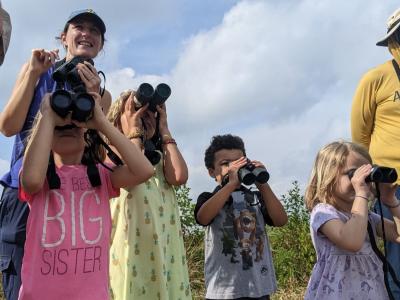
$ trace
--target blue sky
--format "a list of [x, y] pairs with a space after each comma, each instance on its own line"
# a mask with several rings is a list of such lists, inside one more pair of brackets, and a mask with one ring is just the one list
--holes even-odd
[[[97, 69], [103, 70], [107, 77], [106, 87], [110, 90], [114, 100], [124, 89], [135, 88], [144, 80], [154, 84], [165, 82], [172, 86], [172, 95], [167, 104], [170, 127], [189, 166], [190, 178], [188, 184], [195, 199], [201, 191], [213, 189], [214, 184], [203, 164], [203, 152], [214, 134], [235, 133], [244, 139], [249, 157], [264, 162], [271, 174], [270, 184], [279, 196], [290, 188], [292, 181], [298, 180], [303, 188], [306, 184], [317, 150], [328, 142], [341, 138], [350, 139], [349, 117], [352, 98], [358, 81], [364, 72], [390, 58], [387, 48], [375, 47], [376, 41], [386, 33], [386, 19], [397, 7], [398, 1], [344, 1], [299, 0], [267, 1], [188, 0], [152, 1], [65, 1], [61, 3], [48, 0], [29, 1], [15, 0], [3, 0], [2, 4], [12, 17], [13, 30], [10, 47], [0, 73], [0, 107], [4, 106], [9, 96], [20, 66], [28, 59], [32, 48], [61, 48], [54, 38], [61, 31], [70, 12], [76, 9], [93, 8], [105, 21], [107, 28], [105, 49], [95, 62]], [[0, 137], [0, 172], [4, 173], [8, 166], [13, 139]]]

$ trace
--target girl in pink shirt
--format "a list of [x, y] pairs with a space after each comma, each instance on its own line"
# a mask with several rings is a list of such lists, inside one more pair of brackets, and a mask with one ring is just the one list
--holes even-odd
[[[92, 118], [82, 124], [72, 119], [70, 115], [63, 119], [51, 109], [49, 94], [44, 97], [38, 118], [27, 147], [20, 176], [20, 199], [29, 203], [30, 211], [27, 226], [27, 234], [22, 269], [22, 284], [18, 298], [25, 300], [32, 299], [71, 300], [75, 299], [98, 300], [109, 299], [108, 265], [111, 223], [109, 199], [118, 195], [120, 188], [136, 185], [145, 181], [153, 175], [153, 168], [141, 152], [106, 119], [99, 104], [101, 97], [95, 93], [90, 93], [95, 101]], [[108, 166], [96, 165], [101, 184], [92, 186], [86, 165], [82, 164], [88, 156], [89, 146], [84, 136], [88, 128], [101, 132], [115, 147], [125, 164], [108, 170]], [[50, 155], [53, 155], [56, 175], [47, 176]], [[51, 188], [48, 179], [52, 182], [55, 176], [59, 178], [59, 188]], [[100, 149], [99, 145], [93, 146]]]

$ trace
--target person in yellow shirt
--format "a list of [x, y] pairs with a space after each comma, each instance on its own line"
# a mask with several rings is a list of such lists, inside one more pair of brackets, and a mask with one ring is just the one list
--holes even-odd
[[[365, 73], [360, 82], [353, 99], [351, 115], [351, 131], [353, 141], [363, 145], [368, 148], [374, 164], [396, 168], [398, 174], [400, 174], [400, 70], [399, 66], [400, 62], [400, 9], [398, 9], [387, 19], [387, 33], [381, 40], [377, 42], [377, 45], [387, 47], [393, 58]], [[397, 277], [400, 278], [400, 245], [394, 243], [386, 242], [387, 252], [387, 258], [396, 272]], [[389, 275], [389, 284], [395, 298], [400, 300], [400, 290]], [[384, 217], [390, 217], [389, 208], [382, 204]], [[397, 189], [396, 198], [400, 199], [400, 189]], [[375, 203], [375, 209], [379, 212], [377, 205]], [[397, 183], [400, 184], [400, 175]]]

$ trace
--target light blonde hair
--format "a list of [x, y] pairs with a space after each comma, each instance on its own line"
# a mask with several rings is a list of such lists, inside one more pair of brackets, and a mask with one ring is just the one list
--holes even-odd
[[111, 105], [107, 115], [108, 120], [117, 128], [122, 132], [121, 119], [121, 117], [123, 113], [125, 108], [125, 104], [131, 94], [135, 95], [137, 93], [133, 90], [128, 89], [122, 92], [118, 98]]
[[352, 151], [359, 154], [365, 158], [372, 164], [372, 160], [367, 149], [363, 146], [352, 142], [344, 141], [335, 141], [325, 146], [318, 152], [305, 193], [305, 203], [308, 210], [311, 211], [316, 204], [321, 203], [327, 203], [336, 206], [335, 198], [333, 194], [340, 174], [345, 166], [347, 158]]

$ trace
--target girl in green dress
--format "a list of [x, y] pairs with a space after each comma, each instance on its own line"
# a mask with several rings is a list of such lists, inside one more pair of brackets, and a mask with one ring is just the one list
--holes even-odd
[[[113, 104], [108, 115], [110, 121], [135, 144], [143, 150], [143, 144], [150, 140], [156, 133], [156, 124], [158, 119], [158, 133], [161, 139], [162, 151], [158, 151], [159, 161], [151, 159], [154, 166], [154, 176], [144, 183], [131, 188], [121, 189], [120, 196], [111, 200], [111, 207], [113, 223], [112, 234], [112, 242], [110, 252], [110, 282], [112, 299], [118, 300], [147, 299], [191, 299], [187, 265], [177, 202], [174, 187], [186, 183], [188, 176], [187, 166], [168, 127], [165, 104], [158, 106], [156, 113], [149, 109], [147, 104], [139, 109], [135, 108], [135, 92], [130, 90], [123, 93]], [[153, 152], [152, 158], [157, 157], [157, 153]]]

